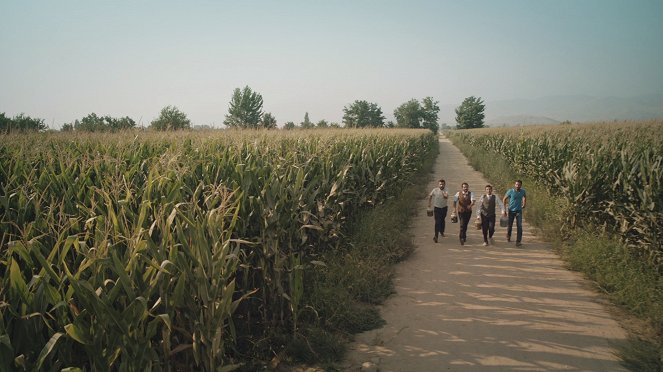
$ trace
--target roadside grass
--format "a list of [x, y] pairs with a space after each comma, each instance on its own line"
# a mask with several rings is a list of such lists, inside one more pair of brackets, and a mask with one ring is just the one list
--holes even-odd
[[415, 175], [401, 193], [370, 209], [361, 212], [347, 225], [351, 226], [342, 242], [333, 250], [325, 251], [318, 260], [325, 263], [309, 271], [304, 302], [307, 304], [299, 316], [300, 326], [296, 335], [284, 335], [285, 352], [282, 358], [285, 365], [302, 364], [313, 365], [326, 371], [336, 371], [354, 334], [377, 328], [384, 325], [377, 306], [382, 303], [394, 292], [393, 277], [395, 264], [407, 258], [414, 250], [413, 240], [408, 228], [412, 218], [418, 213], [417, 205], [427, 194], [424, 186], [428, 183], [435, 159], [438, 153], [436, 149], [423, 165], [419, 174]]
[[454, 140], [454, 144], [458, 147], [468, 159], [473, 167], [485, 175], [501, 195], [512, 185], [515, 179], [521, 179], [528, 194], [527, 208], [525, 214], [527, 221], [537, 228], [537, 232], [547, 241], [552, 242], [555, 250], [572, 270], [581, 272], [594, 283], [596, 288], [607, 296], [610, 301], [624, 311], [626, 317], [634, 317], [636, 321], [622, 321], [621, 325], [629, 332], [629, 343], [617, 346], [624, 366], [635, 371], [663, 371], [663, 278], [656, 268], [641, 261], [616, 237], [610, 236], [596, 226], [588, 226], [570, 231], [563, 228], [562, 217], [572, 206], [566, 201], [552, 195], [545, 189], [526, 177], [513, 173], [507, 160], [501, 156]]

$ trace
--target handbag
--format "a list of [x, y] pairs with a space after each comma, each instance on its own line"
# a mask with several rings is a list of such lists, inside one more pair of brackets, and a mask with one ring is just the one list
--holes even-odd
[[500, 218], [500, 227], [507, 227], [508, 223], [508, 217], [504, 215], [503, 214]]
[[433, 209], [429, 209], [431, 208], [427, 209], [427, 216], [429, 216], [429, 217], [434, 215]]
[[482, 224], [481, 220], [479, 216], [478, 215], [475, 221], [475, 227], [477, 230], [481, 230], [482, 228]]
[[451, 213], [451, 221], [452, 223], [456, 223], [458, 222], [458, 218], [455, 211]]

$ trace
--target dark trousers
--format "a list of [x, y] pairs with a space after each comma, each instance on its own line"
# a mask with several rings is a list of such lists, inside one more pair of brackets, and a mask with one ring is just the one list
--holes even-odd
[[522, 211], [514, 211], [508, 210], [508, 218], [507, 237], [511, 237], [512, 230], [512, 226], [515, 218], [516, 222], [517, 234], [516, 242], [521, 242], [522, 236]]
[[468, 239], [466, 234], [472, 211], [470, 210], [471, 211], [463, 212], [459, 212], [458, 215], [460, 226], [460, 233], [459, 238], [464, 240]]
[[434, 235], [436, 239], [438, 237], [438, 233], [443, 235], [445, 230], [445, 219], [448, 211], [448, 207], [441, 208], [435, 207], [434, 209], [435, 229], [435, 233]]
[[495, 231], [495, 226], [496, 216], [494, 215], [486, 216], [480, 213], [482, 230], [484, 242], [488, 242], [488, 238], [492, 238]]

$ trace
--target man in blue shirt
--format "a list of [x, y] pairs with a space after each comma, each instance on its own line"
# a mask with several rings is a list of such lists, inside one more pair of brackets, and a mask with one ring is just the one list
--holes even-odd
[[515, 183], [514, 188], [509, 189], [505, 194], [503, 201], [504, 205], [507, 205], [508, 215], [507, 241], [511, 241], [512, 226], [514, 219], [516, 219], [517, 231], [516, 246], [521, 246], [522, 234], [522, 211], [525, 207], [526, 203], [526, 193], [525, 189], [522, 189], [522, 180], [516, 180]]

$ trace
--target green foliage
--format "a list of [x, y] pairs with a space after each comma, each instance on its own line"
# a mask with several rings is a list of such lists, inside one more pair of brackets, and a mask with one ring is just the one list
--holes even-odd
[[2, 133], [8, 133], [10, 130], [12, 122], [12, 119], [6, 116], [7, 115], [3, 112], [4, 113], [0, 113], [0, 129]]
[[422, 115], [421, 114], [421, 106], [418, 100], [412, 99], [404, 103], [394, 110], [394, 114], [398, 127], [407, 128], [421, 128]]
[[306, 111], [303, 122], [300, 123], [300, 127], [303, 129], [310, 129], [314, 127], [314, 126], [313, 122], [309, 119], [309, 115]]
[[73, 126], [76, 131], [80, 131], [97, 132], [107, 131], [109, 128], [103, 117], [99, 117], [96, 113], [92, 113], [79, 120], [81, 121], [76, 120]]
[[381, 108], [375, 103], [370, 103], [364, 100], [357, 100], [343, 109], [344, 114], [343, 118], [343, 122], [346, 128], [384, 127], [384, 117]]
[[135, 128], [136, 124], [134, 120], [128, 117], [120, 118], [114, 118], [108, 115], [101, 117], [94, 113], [93, 112], [80, 120], [77, 120], [73, 123], [67, 123], [62, 126], [62, 131], [69, 131], [73, 130], [83, 132], [114, 132], [122, 130], [126, 130]]
[[329, 127], [329, 123], [325, 120], [323, 119], [319, 121], [318, 122], [316, 125], [317, 128], [327, 128]]
[[623, 360], [622, 364], [630, 371], [646, 371], [659, 372], [663, 371], [663, 340], [649, 340], [636, 336], [630, 338], [629, 343], [621, 347], [618, 356]]
[[225, 117], [224, 124], [230, 128], [235, 128], [256, 129], [260, 127], [262, 114], [263, 100], [262, 96], [246, 85], [243, 90], [236, 88], [233, 93], [229, 106], [228, 113]]
[[152, 121], [150, 125], [151, 128], [156, 130], [163, 131], [174, 130], [191, 129], [191, 123], [186, 114], [181, 111], [175, 106], [170, 106], [170, 105], [163, 108], [160, 113], [159, 117]]
[[[618, 198], [630, 197], [621, 193], [614, 194], [602, 189], [597, 191], [602, 203], [592, 204], [586, 199], [589, 193], [567, 194], [569, 189], [577, 189], [557, 182], [555, 174], [570, 161], [579, 166], [608, 149], [615, 151], [620, 162], [603, 160], [605, 167], [619, 168], [634, 156], [625, 154], [631, 151], [643, 153], [643, 149], [655, 147], [661, 140], [661, 122], [585, 125], [574, 128], [532, 127], [525, 129], [485, 129], [478, 131], [449, 132], [450, 137], [468, 158], [473, 166], [484, 173], [495, 184], [504, 186], [527, 173], [532, 178], [524, 180], [528, 195], [532, 194], [526, 213], [527, 220], [540, 228], [546, 237], [556, 242], [560, 253], [573, 269], [583, 272], [605, 292], [613, 302], [651, 325], [653, 335], [646, 341], [635, 338], [627, 345], [620, 347], [620, 353], [626, 364], [634, 370], [661, 370], [663, 362], [660, 346], [663, 342], [663, 278], [660, 265], [643, 252], [656, 252], [655, 248], [642, 243], [628, 244], [629, 238], [618, 231], [620, 227], [609, 224], [597, 225], [598, 218], [605, 210], [601, 205], [613, 206], [626, 204]], [[621, 176], [605, 169], [589, 172], [598, 184], [622, 187], [627, 180], [636, 182], [637, 178]], [[630, 161], [631, 165], [620, 171], [629, 174], [647, 169], [638, 166], [643, 160]], [[629, 213], [621, 218], [643, 219]], [[547, 155], [539, 157], [535, 150], [540, 148]], [[560, 148], [543, 146], [546, 140]], [[501, 137], [513, 135], [514, 143]], [[541, 142], [529, 146], [528, 142], [535, 139]], [[584, 183], [584, 176], [580, 173], [578, 182]], [[496, 149], [510, 148], [501, 154]], [[634, 190], [639, 187], [635, 184], [627, 189]], [[640, 212], [647, 213], [644, 207]], [[569, 225], [569, 219], [575, 222]], [[651, 187], [657, 189], [656, 183]]]
[[7, 117], [4, 113], [0, 113], [0, 133], [25, 132], [45, 131], [47, 127], [44, 123], [44, 119], [32, 118], [22, 113], [12, 118]]
[[484, 127], [485, 109], [485, 105], [481, 98], [470, 96], [463, 101], [460, 106], [455, 109], [457, 126], [458, 129], [465, 129], [480, 128]]
[[72, 123], [66, 123], [62, 125], [62, 131], [65, 132], [75, 131], [82, 132], [116, 132], [122, 130], [132, 129], [136, 127], [136, 122], [128, 116], [121, 118], [114, 118], [110, 116], [98, 116], [94, 113], [91, 113], [80, 120], [76, 120]]
[[661, 244], [663, 233], [663, 150], [660, 145], [663, 141], [663, 121], [637, 123], [584, 125], [578, 126], [531, 127], [524, 129], [485, 129], [478, 131], [468, 131], [452, 132], [452, 136], [458, 136], [465, 142], [484, 151], [501, 154], [511, 160], [515, 171], [528, 176], [545, 186], [550, 192], [566, 200], [573, 207], [566, 216], [562, 226], [571, 229], [585, 224], [600, 226], [618, 236], [646, 260], [660, 267], [663, 273], [663, 252]]
[[308, 294], [311, 290], [309, 276], [325, 263], [320, 261], [322, 254], [336, 248], [352, 216], [397, 194], [429, 155], [437, 138], [422, 131], [316, 131], [302, 135], [303, 131], [252, 133], [237, 131], [166, 133], [75, 134], [47, 133], [4, 137], [0, 158], [0, 242], [0, 370], [81, 368], [87, 370], [229, 369], [256, 352], [253, 342], [286, 331], [295, 336], [316, 311]]
[[421, 104], [416, 98], [404, 103], [394, 110], [394, 115], [397, 121], [396, 126], [406, 128], [425, 128], [429, 129], [436, 134], [439, 128], [438, 121], [439, 108], [438, 103], [431, 98], [433, 97], [427, 97], [422, 100]]
[[430, 129], [433, 133], [437, 134], [439, 127], [438, 120], [438, 116], [440, 109], [437, 101], [433, 101], [433, 97], [427, 97], [422, 100], [422, 126], [425, 128]]
[[261, 123], [261, 127], [267, 129], [276, 129], [277, 127], [277, 122], [275, 117], [270, 113], [264, 113], [262, 117]]
[[290, 130], [296, 128], [295, 122], [289, 121], [285, 123], [283, 129]]

